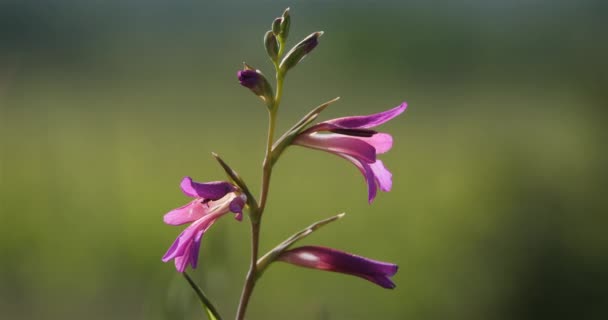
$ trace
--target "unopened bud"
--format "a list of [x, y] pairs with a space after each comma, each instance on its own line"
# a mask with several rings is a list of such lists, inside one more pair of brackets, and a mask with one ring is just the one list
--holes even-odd
[[276, 61], [278, 57], [279, 45], [277, 40], [276, 37], [272, 31], [268, 31], [265, 35], [264, 40], [266, 51], [269, 57], [274, 61]]
[[237, 74], [240, 84], [248, 88], [265, 102], [267, 106], [271, 106], [273, 101], [273, 94], [272, 89], [270, 85], [262, 73], [258, 70], [252, 70], [247, 64], [244, 70], [240, 70]]
[[323, 33], [322, 31], [311, 34], [299, 43], [294, 46], [285, 56], [280, 65], [280, 67], [284, 72], [292, 68], [305, 58], [307, 54], [311, 52], [318, 44], [318, 39]]
[[284, 41], [285, 40], [286, 40], [288, 36], [290, 27], [290, 21], [291, 19], [289, 13], [289, 8], [287, 8], [284, 12], [282, 16], [282, 20], [280, 24], [280, 35]]
[[275, 19], [272, 24], [271, 29], [275, 36], [279, 36], [280, 32], [280, 26], [283, 18], [279, 17]]

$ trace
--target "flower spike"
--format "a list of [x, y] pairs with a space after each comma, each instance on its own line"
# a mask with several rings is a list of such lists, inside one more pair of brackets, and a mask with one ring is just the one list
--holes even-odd
[[303, 246], [284, 252], [277, 260], [303, 267], [352, 275], [368, 280], [384, 288], [391, 289], [397, 287], [390, 278], [398, 272], [398, 266], [395, 264], [374, 260], [349, 253], [330, 248], [317, 246]]

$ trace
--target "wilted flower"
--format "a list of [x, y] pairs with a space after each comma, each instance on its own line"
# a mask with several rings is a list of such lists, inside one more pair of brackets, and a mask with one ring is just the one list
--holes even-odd
[[[355, 164], [363, 174], [368, 184], [368, 202], [372, 202], [376, 195], [378, 185], [382, 191], [390, 191], [392, 184], [392, 174], [387, 170], [382, 161], [376, 158], [377, 154], [385, 153], [391, 149], [393, 140], [390, 134], [378, 132], [370, 129], [386, 122], [401, 114], [406, 108], [408, 104], [404, 103], [392, 109], [380, 113], [363, 116], [351, 116], [329, 120], [312, 126], [301, 133], [294, 139], [293, 143], [299, 145], [332, 153], [344, 158]], [[330, 133], [319, 133], [325, 131]]]
[[384, 288], [392, 289], [396, 286], [390, 278], [397, 272], [398, 266], [395, 264], [374, 260], [330, 248], [317, 246], [303, 246], [284, 252], [279, 256], [279, 260], [303, 267], [335, 272], [347, 274], [362, 278], [372, 282]]
[[202, 237], [209, 227], [211, 227], [216, 220], [227, 213], [232, 212], [236, 213], [235, 218], [240, 221], [242, 218], [242, 210], [246, 201], [246, 197], [238, 192], [235, 186], [227, 182], [222, 181], [202, 183], [195, 182], [189, 177], [185, 177], [182, 181], [180, 186], [183, 192], [188, 196], [195, 199], [187, 204], [171, 211], [164, 216], [164, 223], [172, 225], [179, 225], [192, 222], [178, 237], [162, 258], [165, 263], [174, 258], [176, 269], [183, 273], [189, 263], [195, 269], [197, 265], [199, 250]]

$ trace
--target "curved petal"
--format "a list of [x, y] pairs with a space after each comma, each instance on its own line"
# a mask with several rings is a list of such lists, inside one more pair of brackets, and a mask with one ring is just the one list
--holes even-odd
[[298, 136], [293, 142], [295, 144], [336, 154], [346, 154], [357, 158], [369, 163], [375, 162], [376, 158], [376, 149], [366, 142], [358, 139], [358, 137], [348, 137], [338, 134], [322, 134], [312, 133]]
[[326, 121], [319, 124], [320, 127], [324, 124], [329, 124], [339, 128], [348, 129], [363, 129], [372, 128], [376, 126], [380, 125], [392, 119], [400, 114], [405, 111], [407, 107], [407, 103], [403, 102], [402, 104], [396, 107], [383, 112], [378, 113], [369, 115], [359, 116], [352, 116], [339, 118]]
[[222, 181], [218, 181], [203, 183], [199, 183], [194, 181], [189, 177], [184, 177], [181, 182], [180, 186], [182, 190], [187, 196], [192, 197], [199, 197], [205, 199], [217, 200], [223, 197], [228, 193], [235, 191], [236, 189], [233, 185], [228, 182]]
[[377, 161], [369, 165], [381, 190], [387, 192], [391, 190], [392, 186], [392, 175], [390, 171], [388, 171], [381, 160], [377, 160]]
[[236, 197], [231, 201], [229, 205], [230, 211], [236, 213], [235, 218], [236, 220], [241, 221], [242, 219], [242, 212], [246, 202], [246, 196], [243, 194], [237, 197]]
[[202, 237], [205, 231], [212, 226], [215, 221], [212, 221], [207, 227], [207, 229], [199, 231], [194, 238], [190, 247], [188, 251], [189, 253], [190, 258], [189, 260], [192, 268], [197, 268], [200, 246], [202, 238]]
[[361, 161], [356, 158], [347, 155], [341, 154], [337, 154], [340, 156], [348, 160], [357, 166], [358, 169], [360, 170], [364, 177], [368, 186], [368, 202], [371, 204], [376, 196], [377, 192], [377, 188], [375, 176], [373, 171], [369, 164], [363, 161]]
[[196, 221], [186, 228], [177, 238], [165, 254], [162, 259], [163, 262], [167, 262], [174, 258], [175, 260], [176, 269], [180, 272], [184, 271], [189, 262], [193, 267], [197, 265], [198, 259], [198, 250], [202, 236], [215, 222], [220, 217], [229, 212], [228, 207], [224, 206], [225, 210], [218, 210], [212, 213], [206, 215]]
[[386, 133], [377, 133], [370, 137], [355, 137], [355, 138], [365, 142], [373, 146], [376, 150], [376, 154], [382, 154], [388, 152], [392, 148], [393, 140], [391, 135]]

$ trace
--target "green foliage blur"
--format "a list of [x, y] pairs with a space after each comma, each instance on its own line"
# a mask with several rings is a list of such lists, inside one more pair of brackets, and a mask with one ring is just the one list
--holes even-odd
[[[200, 181], [225, 179], [222, 171], [209, 153], [218, 152], [258, 192], [266, 130], [266, 108], [235, 79], [243, 60], [272, 76], [273, 72], [261, 42], [273, 19], [289, 6], [292, 12], [291, 45], [313, 31], [325, 30], [317, 49], [288, 74], [278, 130], [285, 130], [313, 107], [338, 95], [343, 98], [323, 113], [320, 119], [382, 111], [408, 101], [408, 111], [380, 129], [394, 135], [394, 148], [381, 158], [394, 175], [393, 192], [380, 194], [373, 205], [368, 205], [364, 180], [354, 165], [330, 154], [292, 146], [276, 165], [262, 232], [262, 252], [314, 221], [345, 211], [347, 217], [316, 232], [302, 243], [329, 246], [400, 265], [395, 290], [384, 290], [358, 278], [277, 264], [271, 267], [256, 287], [247, 319], [608, 319], [607, 151], [605, 125], [608, 96], [608, 7], [605, 1], [297, 1], [77, 1], [57, 1], [2, 1], [0, 12], [0, 319], [205, 319], [193, 293], [171, 265], [159, 260], [182, 228], [163, 225], [162, 214], [187, 202], [177, 185], [186, 174]], [[199, 267], [192, 274], [228, 319], [233, 318], [249, 257], [249, 225], [225, 216], [204, 236]]]

